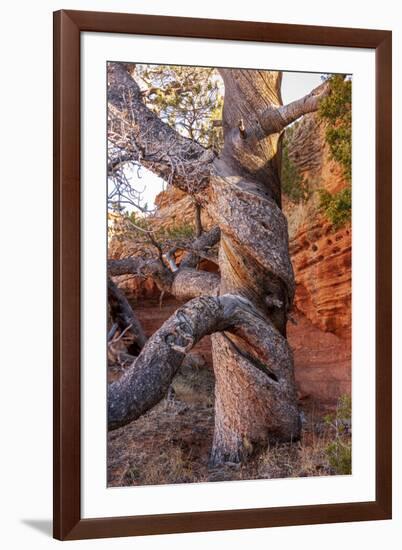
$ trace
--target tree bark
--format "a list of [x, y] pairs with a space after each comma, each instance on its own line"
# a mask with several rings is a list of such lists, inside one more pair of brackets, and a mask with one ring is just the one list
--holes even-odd
[[[116, 427], [136, 418], [162, 398], [186, 352], [205, 334], [212, 334], [213, 359], [215, 376], [215, 426], [211, 463], [215, 465], [227, 461], [236, 462], [244, 460], [255, 450], [271, 441], [293, 441], [300, 437], [300, 419], [297, 404], [292, 354], [286, 339], [286, 326], [295, 291], [294, 275], [289, 255], [287, 223], [281, 209], [281, 133], [285, 126], [304, 114], [318, 108], [320, 98], [330, 92], [325, 83], [300, 100], [283, 107], [280, 93], [281, 73], [269, 71], [220, 69], [226, 87], [223, 115], [224, 147], [219, 158], [207, 153], [197, 144], [191, 146], [144, 107], [137, 89], [121, 71], [121, 63], [111, 70], [111, 103], [123, 110], [124, 89], [131, 89], [130, 104], [133, 114], [133, 150], [140, 151], [141, 162], [169, 180], [172, 184], [193, 194], [196, 201], [216, 222], [218, 228], [200, 236], [198, 242], [220, 242], [219, 258], [220, 276], [197, 271], [197, 252], [191, 252], [174, 273], [163, 273], [162, 282], [169, 291], [182, 298], [201, 295], [176, 312], [147, 343], [132, 368], [119, 382], [112, 385], [109, 394], [109, 426]], [[180, 166], [179, 171], [171, 170], [172, 166]]]
[[109, 429], [115, 429], [137, 418], [161, 400], [166, 393], [173, 378], [181, 364], [185, 356], [198, 341], [205, 335], [229, 326], [226, 302], [214, 297], [200, 297], [192, 300], [177, 310], [147, 342], [137, 360], [127, 371], [120, 380], [111, 384], [108, 390], [108, 423]]
[[223, 115], [224, 147], [222, 158], [215, 162], [209, 194], [204, 206], [221, 229], [219, 264], [221, 276], [220, 293], [231, 293], [245, 298], [262, 311], [262, 327], [275, 331], [275, 338], [255, 339], [253, 351], [263, 358], [260, 363], [280, 364], [288, 379], [283, 384], [283, 374], [275, 380], [264, 375], [250, 352], [250, 347], [241, 334], [234, 339], [225, 333], [212, 336], [213, 359], [216, 380], [215, 391], [215, 427], [211, 463], [217, 464], [227, 461], [237, 462], [246, 459], [255, 448], [266, 445], [269, 440], [290, 441], [300, 437], [300, 425], [293, 374], [293, 359], [286, 340], [287, 313], [292, 304], [295, 286], [293, 272], [288, 250], [287, 222], [281, 211], [280, 164], [280, 133], [267, 134], [263, 128], [267, 109], [276, 110], [281, 104], [280, 88], [281, 74], [272, 72], [221, 70], [225, 86], [225, 99]]

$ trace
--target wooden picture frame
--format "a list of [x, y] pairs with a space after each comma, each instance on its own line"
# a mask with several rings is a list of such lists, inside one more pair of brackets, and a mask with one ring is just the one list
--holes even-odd
[[[387, 31], [203, 19], [62, 10], [54, 13], [54, 330], [54, 537], [62, 540], [251, 528], [309, 524], [390, 519], [392, 506], [391, 471], [391, 202], [391, 32]], [[361, 502], [189, 513], [85, 519], [81, 518], [80, 424], [80, 253], [80, 34], [84, 31], [263, 42], [375, 49], [376, 63], [376, 500], [371, 502]]]

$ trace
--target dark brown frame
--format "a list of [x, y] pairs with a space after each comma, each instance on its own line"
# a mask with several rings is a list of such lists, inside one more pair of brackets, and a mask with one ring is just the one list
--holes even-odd
[[[249, 22], [62, 10], [54, 13], [54, 329], [54, 537], [62, 540], [235, 529], [308, 524], [389, 519], [392, 511], [391, 411], [391, 121], [391, 85], [392, 33], [388, 31]], [[81, 479], [80, 464], [80, 34], [84, 31], [138, 34], [331, 46], [375, 49], [376, 61], [376, 501], [366, 502], [251, 509], [91, 519], [81, 519], [80, 504]]]

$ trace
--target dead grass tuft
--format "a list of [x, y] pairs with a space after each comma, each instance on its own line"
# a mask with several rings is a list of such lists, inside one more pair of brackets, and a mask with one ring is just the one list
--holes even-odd
[[245, 464], [230, 464], [212, 469], [208, 466], [209, 454], [212, 444], [214, 423], [213, 406], [213, 373], [207, 366], [184, 365], [176, 377], [167, 398], [134, 422], [109, 434], [108, 449], [108, 486], [152, 485], [214, 481], [242, 480], [321, 476], [350, 473], [350, 467], [339, 452], [346, 448], [351, 449], [351, 428], [344, 400], [336, 409], [321, 406], [317, 409], [313, 403], [303, 400], [303, 426], [301, 441], [284, 444], [274, 444]]

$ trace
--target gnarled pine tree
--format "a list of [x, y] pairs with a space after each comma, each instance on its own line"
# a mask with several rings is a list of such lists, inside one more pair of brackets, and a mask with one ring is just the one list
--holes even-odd
[[[135, 79], [135, 65], [111, 62], [108, 67], [108, 97], [110, 114], [109, 135], [112, 145], [109, 160], [109, 174], [116, 174], [125, 162], [138, 163], [192, 196], [199, 208], [205, 209], [217, 225], [210, 232], [201, 234], [192, 245], [187, 255], [178, 267], [161, 254], [151, 261], [136, 258], [109, 261], [109, 275], [128, 273], [152, 274], [160, 289], [188, 302], [177, 310], [147, 341], [136, 359], [120, 380], [108, 386], [108, 422], [111, 430], [137, 418], [163, 398], [184, 357], [204, 335], [211, 334], [215, 377], [215, 426], [211, 464], [244, 461], [255, 448], [267, 445], [268, 441], [288, 441], [300, 437], [300, 421], [297, 405], [292, 353], [286, 338], [287, 317], [293, 301], [295, 284], [288, 248], [287, 222], [281, 210], [281, 135], [286, 126], [304, 114], [318, 109], [320, 99], [330, 92], [326, 82], [301, 99], [283, 107], [281, 97], [281, 72], [229, 69], [218, 70], [224, 82], [224, 102], [222, 119], [223, 147], [219, 152], [183, 135], [164, 122], [145, 104], [146, 98]], [[219, 275], [197, 270], [198, 259], [219, 241]]]

